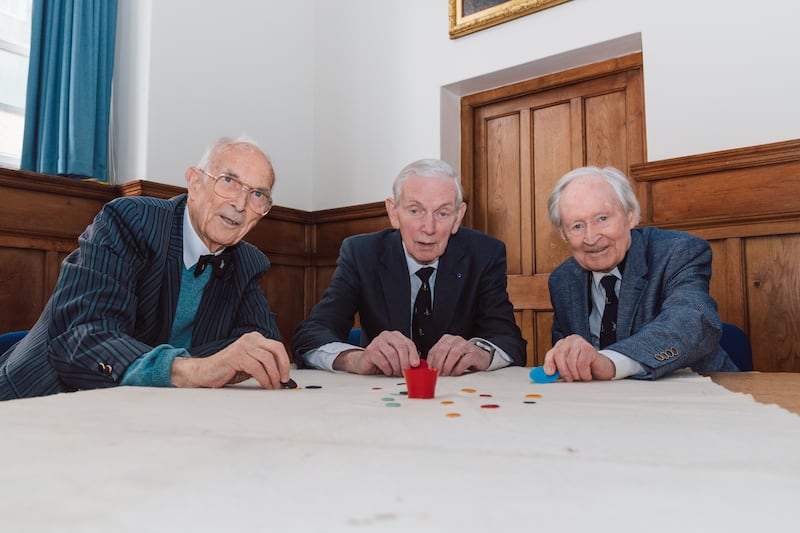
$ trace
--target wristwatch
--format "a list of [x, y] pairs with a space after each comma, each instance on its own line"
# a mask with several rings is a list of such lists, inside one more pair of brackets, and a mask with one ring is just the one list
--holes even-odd
[[490, 356], [490, 362], [492, 361], [496, 350], [494, 346], [487, 342], [481, 339], [474, 339], [469, 341], [476, 346], [488, 352]]

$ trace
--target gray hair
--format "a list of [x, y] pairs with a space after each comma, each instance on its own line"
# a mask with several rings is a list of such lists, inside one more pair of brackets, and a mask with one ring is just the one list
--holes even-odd
[[634, 225], [639, 224], [641, 208], [627, 177], [619, 170], [613, 167], [600, 168], [595, 166], [578, 167], [562, 176], [556, 184], [548, 199], [547, 205], [549, 217], [553, 226], [560, 229], [562, 222], [559, 209], [560, 200], [564, 189], [577, 177], [589, 175], [597, 176], [605, 180], [613, 189], [620, 204], [626, 213], [634, 213]]
[[275, 173], [271, 158], [265, 153], [253, 139], [243, 134], [236, 137], [221, 137], [210, 144], [198, 162], [197, 167], [203, 170], [209, 170], [208, 167], [220, 150], [226, 147], [237, 145], [247, 145], [253, 150], [261, 153], [267, 160], [273, 172], [273, 178]]
[[403, 185], [409, 176], [414, 175], [422, 177], [433, 178], [448, 179], [452, 180], [456, 186], [456, 208], [460, 207], [463, 201], [463, 190], [460, 178], [458, 174], [450, 164], [438, 159], [421, 159], [405, 166], [396, 177], [393, 184], [393, 195], [395, 203], [399, 203]]

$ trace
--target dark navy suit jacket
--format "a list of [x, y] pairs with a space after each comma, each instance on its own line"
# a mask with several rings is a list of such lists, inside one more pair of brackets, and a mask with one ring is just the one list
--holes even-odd
[[[328, 288], [307, 319], [298, 326], [293, 339], [294, 358], [298, 365], [303, 365], [302, 355], [327, 343], [346, 341], [357, 312], [362, 330], [361, 346], [365, 346], [383, 330], [397, 330], [409, 337], [411, 329], [411, 296], [410, 277], [399, 231], [388, 229], [374, 233], [348, 237], [342, 244], [336, 270]], [[507, 273], [505, 245], [500, 241], [480, 232], [462, 228], [450, 238], [445, 252], [440, 258], [434, 287], [433, 308], [434, 335], [437, 339], [444, 334], [453, 334], [466, 338], [479, 337], [489, 341], [503, 349], [518, 366], [526, 363], [526, 344], [514, 319], [513, 308], [507, 293]]]
[[[25, 338], [0, 357], [0, 399], [39, 396], [58, 392], [116, 386], [132, 362], [159, 344], [168, 344], [184, 268], [182, 228], [187, 196], [181, 195], [169, 200], [141, 197], [120, 198], [108, 203], [79, 238], [79, 247], [64, 260], [55, 290], [40, 318]], [[257, 331], [270, 338], [280, 339], [274, 316], [260, 287], [260, 279], [270, 266], [265, 255], [248, 243], [242, 242], [229, 249], [235, 257], [222, 278], [210, 277], [197, 312], [189, 354], [200, 357], [214, 354], [246, 332]]]
[[[712, 252], [706, 241], [686, 233], [648, 228], [633, 228], [631, 245], [626, 256], [619, 297], [617, 329], [617, 342], [607, 347], [639, 362], [647, 373], [640, 378], [654, 379], [681, 368], [690, 367], [698, 371], [735, 371], [739, 370], [720, 346], [721, 326], [716, 303], [709, 293]], [[592, 342], [589, 326], [589, 272], [581, 267], [573, 257], [559, 266], [551, 275], [548, 282], [554, 313], [552, 331], [552, 344], [571, 334], [577, 334]]]

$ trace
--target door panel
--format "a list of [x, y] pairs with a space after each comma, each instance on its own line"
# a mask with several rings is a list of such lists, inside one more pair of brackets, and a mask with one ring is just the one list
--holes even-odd
[[493, 235], [503, 235], [502, 240], [513, 245], [508, 247], [508, 261], [510, 274], [522, 272], [521, 261], [521, 217], [523, 212], [521, 200], [521, 182], [519, 178], [520, 160], [520, 147], [518, 143], [520, 136], [520, 115], [507, 115], [488, 120], [486, 126], [487, 136], [486, 159], [491, 163], [486, 166], [487, 179], [476, 190], [481, 191], [482, 197], [476, 204], [482, 206], [481, 212], [485, 221], [484, 226], [487, 232]]
[[469, 206], [465, 224], [499, 238], [506, 243], [508, 255], [509, 295], [515, 307], [518, 322], [528, 343], [528, 365], [540, 364], [550, 344], [551, 309], [546, 278], [554, 268], [570, 255], [559, 234], [551, 227], [547, 211], [547, 197], [558, 179], [571, 169], [581, 165], [615, 166], [627, 173], [631, 164], [644, 162], [645, 150], [641, 72], [641, 53], [630, 56], [466, 97], [462, 101], [462, 131], [464, 136], [462, 162], [464, 184]]

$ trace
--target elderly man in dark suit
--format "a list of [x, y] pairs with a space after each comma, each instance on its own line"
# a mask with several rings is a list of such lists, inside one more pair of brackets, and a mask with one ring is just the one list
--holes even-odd
[[546, 374], [551, 375], [556, 371], [567, 381], [607, 380], [624, 378], [655, 379], [683, 367], [690, 367], [699, 371], [737, 371], [736, 367], [719, 344], [721, 325], [716, 304], [708, 292], [711, 270], [711, 249], [706, 241], [683, 232], [634, 227], [639, 223], [640, 207], [625, 175], [615, 168], [582, 167], [565, 174], [556, 185], [548, 201], [550, 220], [570, 247], [573, 256], [554, 270], [549, 279], [549, 287], [554, 313], [552, 332], [553, 348], [547, 352], [543, 366]]
[[270, 210], [274, 172], [270, 161], [256, 145], [243, 139], [221, 139], [210, 147], [197, 166], [186, 170], [188, 193], [168, 200], [141, 197], [119, 198], [107, 204], [79, 239], [79, 248], [65, 259], [55, 290], [42, 315], [26, 337], [0, 357], [0, 400], [119, 385], [217, 387], [253, 376], [264, 388], [276, 388], [289, 380], [290, 359], [280, 339], [276, 323], [258, 282], [270, 265], [265, 255], [241, 239]]
[[[392, 198], [386, 199], [386, 207], [393, 229], [348, 238], [342, 243], [337, 268], [329, 286], [307, 320], [298, 326], [293, 341], [293, 351], [298, 364], [335, 371], [339, 370], [362, 374], [402, 375], [403, 368], [418, 366], [422, 357], [443, 375], [459, 375], [468, 371], [500, 368], [510, 364], [525, 365], [525, 343], [516, 324], [506, 289], [506, 251], [503, 243], [487, 235], [459, 227], [466, 210], [459, 177], [449, 164], [439, 160], [425, 159], [407, 165], [395, 179]], [[360, 347], [345, 343], [357, 312], [362, 330]]]

